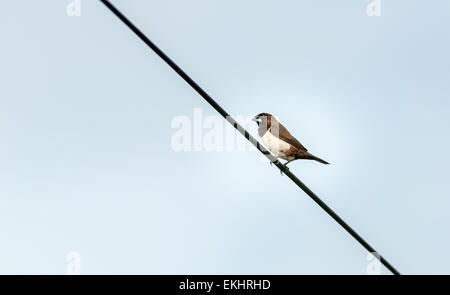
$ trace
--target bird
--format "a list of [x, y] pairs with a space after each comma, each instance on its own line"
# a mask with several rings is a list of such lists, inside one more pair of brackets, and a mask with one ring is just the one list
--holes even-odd
[[275, 119], [275, 117], [268, 113], [260, 113], [251, 119], [258, 125], [258, 134], [269, 151], [278, 158], [281, 158], [287, 161], [283, 166], [287, 169], [287, 164], [295, 160], [301, 159], [312, 160], [328, 165], [328, 162], [308, 152], [308, 150], [293, 136], [290, 133], [284, 126]]

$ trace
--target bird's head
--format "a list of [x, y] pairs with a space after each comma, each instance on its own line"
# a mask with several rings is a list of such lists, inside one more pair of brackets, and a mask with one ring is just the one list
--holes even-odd
[[272, 115], [267, 113], [261, 113], [252, 118], [252, 121], [256, 122], [258, 126], [262, 123], [267, 124], [268, 120], [269, 122]]

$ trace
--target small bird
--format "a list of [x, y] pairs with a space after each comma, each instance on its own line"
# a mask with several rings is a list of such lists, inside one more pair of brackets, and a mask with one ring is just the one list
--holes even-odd
[[270, 114], [266, 113], [262, 113], [256, 116], [251, 120], [256, 122], [258, 126], [258, 133], [264, 144], [274, 155], [287, 161], [284, 165], [287, 169], [287, 164], [295, 160], [300, 159], [314, 160], [324, 164], [329, 164], [329, 163], [313, 155], [295, 138], [291, 135], [287, 129]]

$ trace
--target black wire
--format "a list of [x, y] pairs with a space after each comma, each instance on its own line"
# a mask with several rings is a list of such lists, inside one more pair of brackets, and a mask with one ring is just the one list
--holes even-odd
[[104, 4], [145, 43], [189, 84], [193, 88], [218, 112], [256, 147], [260, 151], [286, 175], [295, 183], [312, 199], [336, 221], [367, 250], [372, 253], [375, 257], [379, 258], [380, 262], [390, 270], [394, 275], [400, 275], [400, 273], [385, 259], [377, 252], [355, 231], [346, 223], [311, 190], [301, 181], [286, 167], [279, 161], [252, 136], [249, 133], [249, 132], [236, 121], [210, 96], [177, 65], [160, 49], [150, 40], [114, 6], [107, 0], [99, 0]]

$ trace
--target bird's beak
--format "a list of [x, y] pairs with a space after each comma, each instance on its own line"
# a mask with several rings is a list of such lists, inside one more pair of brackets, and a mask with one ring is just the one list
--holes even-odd
[[261, 122], [261, 119], [256, 117], [256, 116], [252, 118], [252, 122], [253, 121], [257, 123]]

